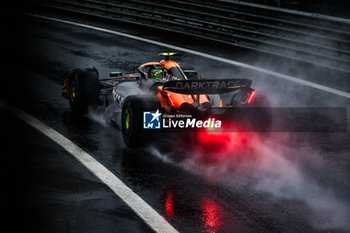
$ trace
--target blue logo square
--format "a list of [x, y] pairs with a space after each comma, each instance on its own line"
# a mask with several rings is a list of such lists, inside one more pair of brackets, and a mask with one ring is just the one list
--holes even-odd
[[146, 129], [160, 129], [161, 127], [161, 114], [158, 109], [157, 111], [152, 111], [146, 112], [148, 111], [143, 112], [143, 128]]

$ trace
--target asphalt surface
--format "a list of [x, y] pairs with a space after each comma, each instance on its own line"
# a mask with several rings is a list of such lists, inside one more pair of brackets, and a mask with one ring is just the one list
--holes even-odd
[[[102, 77], [114, 70], [133, 72], [135, 67], [144, 62], [159, 59], [155, 54], [169, 49], [79, 27], [3, 13], [1, 19], [3, 22], [14, 17], [13, 24], [5, 24], [1, 47], [4, 54], [1, 99], [29, 113], [64, 135], [89, 153], [130, 187], [180, 232], [349, 232], [350, 200], [350, 133], [273, 133], [267, 138], [263, 135], [247, 134], [236, 136], [224, 146], [225, 150], [203, 150], [193, 147], [181, 148], [165, 151], [156, 148], [134, 151], [128, 150], [123, 143], [118, 130], [108, 125], [101, 113], [93, 113], [82, 119], [70, 115], [68, 102], [59, 95], [65, 71], [90, 64], [98, 68]], [[2, 164], [3, 191], [1, 201], [5, 214], [4, 222], [14, 229], [24, 229], [39, 232], [150, 232], [149, 228], [119, 199], [81, 165], [53, 142], [20, 121], [1, 108]], [[276, 106], [349, 107], [350, 100], [282, 80], [239, 70], [229, 65], [189, 54], [183, 54], [180, 59], [182, 64], [190, 64], [206, 76], [247, 77], [254, 81], [253, 87], [269, 96], [271, 102]], [[240, 138], [244, 143], [236, 145]], [[217, 50], [218, 55], [225, 52]]]
[[3, 210], [8, 210], [3, 218], [5, 225], [10, 232], [21, 232], [25, 231], [34, 232], [152, 232], [147, 225], [134, 214], [124, 202], [119, 199], [98, 179], [69, 154], [52, 141], [6, 111], [1, 109], [1, 128], [2, 135], [6, 135], [2, 142], [4, 152], [1, 157], [3, 183], [1, 197]]

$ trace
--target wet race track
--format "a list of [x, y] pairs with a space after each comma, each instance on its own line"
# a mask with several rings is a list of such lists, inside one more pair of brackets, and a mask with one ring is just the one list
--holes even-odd
[[[70, 114], [68, 102], [62, 98], [60, 92], [66, 70], [91, 64], [99, 69], [101, 78], [107, 76], [110, 71], [134, 72], [134, 67], [150, 60], [158, 60], [156, 53], [170, 49], [139, 41], [76, 26], [25, 16], [17, 16], [18, 26], [8, 29], [12, 33], [2, 46], [12, 45], [7, 68], [9, 75], [8, 85], [2, 87], [1, 99], [25, 111], [59, 132], [86, 151], [126, 184], [180, 232], [350, 232], [350, 226], [350, 133], [272, 133], [268, 135], [253, 133], [236, 133], [218, 143], [221, 149], [203, 150], [195, 146], [183, 148], [179, 145], [165, 151], [155, 147], [132, 151], [125, 147], [119, 131], [105, 120], [102, 112], [92, 112], [83, 119], [76, 119]], [[1, 127], [4, 151], [2, 166], [10, 171], [2, 169], [5, 189], [10, 191], [3, 194], [1, 201], [14, 200], [4, 205], [8, 210], [8, 218], [17, 222], [10, 226], [16, 228], [34, 229], [39, 232], [152, 232], [152, 230], [121, 200], [80, 163], [52, 141], [9, 113], [1, 107]], [[269, 99], [275, 106], [302, 107], [306, 106], [323, 107], [349, 107], [349, 99], [288, 81], [270, 77], [266, 75], [253, 75], [228, 64], [183, 52], [180, 58], [182, 64], [190, 64], [206, 77], [245, 77], [253, 80], [253, 86], [258, 92], [267, 93]], [[218, 56], [225, 52], [216, 51]]]

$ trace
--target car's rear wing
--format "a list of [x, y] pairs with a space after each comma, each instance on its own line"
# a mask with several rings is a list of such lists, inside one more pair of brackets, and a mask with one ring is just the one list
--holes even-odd
[[241, 88], [245, 88], [250, 87], [252, 81], [248, 79], [213, 79], [209, 80], [208, 79], [204, 80], [185, 80], [169, 81], [163, 84], [163, 91], [169, 91], [181, 94], [218, 94], [230, 92]]

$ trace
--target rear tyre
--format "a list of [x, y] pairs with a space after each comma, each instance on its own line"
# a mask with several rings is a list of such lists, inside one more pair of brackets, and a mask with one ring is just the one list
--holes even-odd
[[138, 148], [143, 146], [147, 143], [151, 142], [152, 136], [156, 133], [155, 130], [143, 130], [143, 111], [155, 111], [161, 108], [159, 101], [156, 97], [143, 95], [138, 96], [134, 95], [126, 98], [123, 104], [121, 120], [121, 129], [123, 138], [126, 145], [130, 148]]
[[235, 100], [235, 96], [233, 96], [231, 101], [232, 107], [236, 108], [241, 109], [243, 114], [239, 115], [243, 122], [245, 126], [246, 130], [253, 132], [260, 132], [269, 133], [271, 129], [272, 123], [272, 115], [269, 101], [265, 95], [256, 94], [253, 99], [251, 103], [243, 103], [245, 104], [240, 103]]
[[255, 99], [253, 99], [251, 104], [248, 104], [247, 108], [248, 107], [256, 108], [258, 110], [255, 112], [253, 128], [261, 130], [258, 130], [264, 132], [266, 137], [268, 137], [268, 133], [269, 134], [272, 127], [272, 116], [270, 104], [266, 96], [262, 95], [257, 95]]
[[71, 110], [73, 112], [76, 114], [83, 114], [88, 111], [89, 107], [96, 108], [98, 103], [99, 93], [100, 88], [99, 87], [99, 82], [98, 73], [96, 69], [88, 68], [90, 69], [76, 69], [71, 72], [68, 77], [68, 97]]

